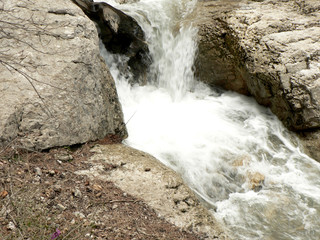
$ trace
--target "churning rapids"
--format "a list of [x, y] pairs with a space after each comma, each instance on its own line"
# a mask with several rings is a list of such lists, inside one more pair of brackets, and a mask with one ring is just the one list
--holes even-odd
[[[196, 40], [197, 31], [192, 25], [192, 12], [196, 2], [191, 0], [141, 0], [134, 3], [121, 4], [111, 0], [106, 2], [122, 10], [136, 19], [145, 32], [153, 60], [149, 82], [147, 86], [131, 86], [127, 83], [130, 75], [121, 73], [119, 69], [127, 60], [120, 56], [111, 54], [102, 49], [103, 54], [116, 81], [118, 91], [127, 123], [129, 138], [125, 141], [128, 145], [150, 153], [183, 176], [185, 180], [212, 211], [216, 218], [225, 224], [234, 239], [302, 239], [320, 239], [320, 164], [309, 158], [299, 150], [299, 142], [289, 133], [269, 110], [258, 105], [253, 99], [230, 92], [215, 91], [195, 80], [192, 68], [197, 49]], [[256, 177], [259, 183], [254, 187]]]

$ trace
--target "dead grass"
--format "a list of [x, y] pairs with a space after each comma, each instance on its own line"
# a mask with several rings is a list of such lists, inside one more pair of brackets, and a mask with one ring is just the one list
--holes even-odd
[[[180, 229], [158, 217], [156, 213], [142, 201], [133, 197], [119, 189], [111, 182], [105, 182], [98, 180], [92, 181], [86, 177], [73, 174], [78, 170], [87, 169], [91, 167], [85, 161], [91, 154], [89, 150], [94, 144], [86, 144], [81, 146], [53, 149], [46, 152], [30, 152], [8, 148], [1, 152], [0, 157], [0, 233], [1, 239], [28, 239], [33, 240], [50, 239], [57, 229], [62, 233], [55, 239], [61, 240], [66, 239], [147, 239], [203, 239], [203, 237]], [[106, 173], [113, 170], [115, 166], [105, 165]], [[114, 140], [106, 139], [99, 143], [110, 143]]]

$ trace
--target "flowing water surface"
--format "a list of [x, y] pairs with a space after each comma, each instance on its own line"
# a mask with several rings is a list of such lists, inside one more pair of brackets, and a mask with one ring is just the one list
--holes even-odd
[[225, 224], [231, 235], [236, 239], [299, 239], [303, 240], [320, 239], [320, 164], [311, 159], [300, 151], [298, 141], [289, 133], [269, 110], [260, 106], [252, 99], [235, 93], [213, 90], [195, 80], [192, 68], [197, 49], [196, 42], [197, 31], [192, 25], [191, 13], [197, 1], [190, 0], [141, 0], [134, 3], [120, 4], [114, 1], [105, 1], [122, 10], [136, 19], [145, 31], [153, 61], [149, 78], [149, 84], [145, 86], [129, 86], [128, 81], [130, 74], [121, 73], [119, 69], [128, 60], [124, 57], [111, 54], [102, 49], [102, 53], [116, 81], [118, 93], [122, 104], [130, 137], [124, 142], [133, 147], [151, 153], [165, 164], [179, 173], [211, 210], [215, 217]]

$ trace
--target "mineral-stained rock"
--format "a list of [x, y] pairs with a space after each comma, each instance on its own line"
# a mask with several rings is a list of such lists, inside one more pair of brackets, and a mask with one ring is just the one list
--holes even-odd
[[135, 19], [119, 10], [104, 2], [94, 2], [91, 0], [72, 0], [95, 22], [96, 22], [99, 28], [100, 37], [107, 50], [113, 53], [117, 53], [126, 55], [129, 58], [128, 65], [134, 76], [135, 80], [141, 84], [146, 84], [146, 73], [151, 63], [151, 58], [149, 54], [149, 49], [147, 44], [145, 41], [145, 35], [142, 29]]
[[259, 103], [269, 107], [289, 129], [306, 133], [320, 128], [320, 2], [316, 0], [309, 0], [303, 1], [295, 0], [277, 1], [273, 0], [257, 1], [221, 1], [199, 1], [197, 10], [201, 12], [196, 20], [199, 28], [199, 54], [196, 62], [197, 74], [201, 80], [213, 86], [220, 86], [226, 89], [253, 96]]
[[1, 96], [0, 107], [0, 146], [4, 146], [9, 143], [29, 149], [44, 149], [56, 146], [71, 145], [101, 138], [109, 134], [118, 135], [123, 139], [127, 135], [123, 120], [123, 115], [116, 91], [114, 82], [104, 61], [100, 55], [98, 34], [94, 24], [71, 0], [41, 1], [35, 1], [3, 0], [0, 4], [0, 92]]

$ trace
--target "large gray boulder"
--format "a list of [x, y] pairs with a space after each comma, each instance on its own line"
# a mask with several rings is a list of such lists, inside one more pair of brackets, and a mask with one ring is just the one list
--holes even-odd
[[123, 116], [113, 79], [104, 61], [100, 55], [98, 34], [95, 26], [71, 0], [37, 1], [3, 0], [0, 4], [0, 92], [1, 96], [0, 107], [0, 146], [5, 146], [10, 143], [29, 149], [44, 149], [57, 146], [70, 145], [103, 138], [107, 135], [117, 135], [121, 140], [128, 135], [123, 121]]
[[[305, 142], [313, 157], [320, 159], [319, 153], [315, 151], [320, 145], [316, 132], [320, 130], [320, 2], [316, 0], [295, 0], [277, 1], [273, 0], [257, 1], [221, 1], [199, 1], [197, 10], [202, 14], [198, 14], [197, 23], [199, 27], [199, 53], [196, 61], [197, 75], [203, 81], [213, 86], [218, 86], [245, 94], [254, 96], [259, 103], [269, 107], [289, 129], [300, 132], [302, 137], [309, 140]], [[309, 132], [313, 132], [311, 138]]]

